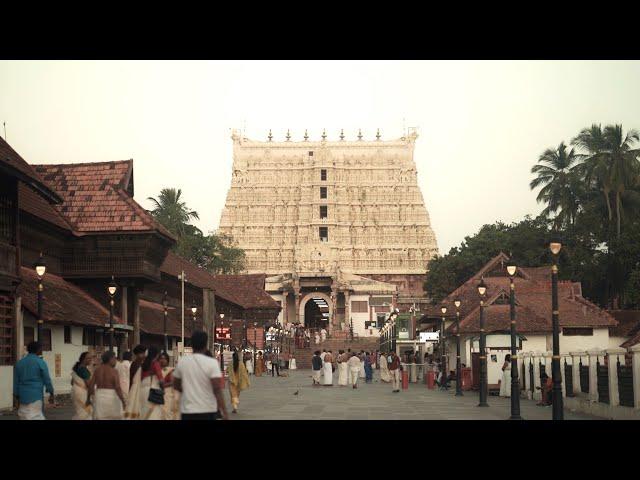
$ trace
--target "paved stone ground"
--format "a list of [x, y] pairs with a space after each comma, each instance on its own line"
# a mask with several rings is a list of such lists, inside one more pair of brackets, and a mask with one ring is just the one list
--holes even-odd
[[[239, 413], [230, 415], [235, 420], [435, 420], [505, 420], [510, 416], [510, 399], [492, 396], [488, 398], [489, 408], [477, 408], [478, 396], [477, 392], [465, 392], [464, 397], [455, 397], [455, 386], [448, 391], [430, 390], [423, 384], [410, 384], [408, 390], [403, 390], [399, 393], [393, 393], [390, 385], [377, 381], [379, 374], [374, 373], [374, 384], [360, 382], [358, 389], [337, 386], [337, 371], [334, 375], [334, 387], [313, 387], [309, 370], [286, 371], [289, 377], [251, 377], [251, 387], [242, 392]], [[539, 407], [532, 401], [521, 399], [521, 414], [525, 420], [551, 420], [551, 407]], [[70, 419], [72, 415], [71, 406], [64, 406], [46, 411], [47, 419]], [[565, 411], [565, 420], [589, 420], [597, 417]], [[0, 419], [15, 419], [15, 413], [0, 415]], [[225, 396], [230, 409], [230, 398], [227, 389]]]

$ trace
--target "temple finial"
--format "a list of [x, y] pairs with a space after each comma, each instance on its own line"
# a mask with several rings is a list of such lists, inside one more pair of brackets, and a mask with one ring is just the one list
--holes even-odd
[[379, 127], [377, 130], [376, 139], [379, 140], [380, 140], [381, 137]]
[[308, 140], [308, 136], [307, 129], [305, 129], [304, 140], [306, 141]]
[[345, 140], [344, 139], [344, 133], [343, 129], [341, 129], [340, 138], [341, 141]]
[[268, 141], [271, 142], [273, 137], [272, 134], [271, 129], [269, 130]]
[[289, 129], [287, 130], [286, 141], [290, 141], [290, 137], [291, 138]]
[[326, 131], [324, 128], [323, 131], [322, 138], [324, 142], [326, 139]]
[[358, 140], [362, 140], [362, 136], [361, 129], [359, 129], [358, 138]]

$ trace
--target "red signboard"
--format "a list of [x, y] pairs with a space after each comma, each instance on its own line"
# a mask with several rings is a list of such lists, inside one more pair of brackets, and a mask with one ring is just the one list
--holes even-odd
[[216, 340], [230, 340], [231, 338], [231, 329], [227, 327], [218, 327], [215, 329], [216, 333]]

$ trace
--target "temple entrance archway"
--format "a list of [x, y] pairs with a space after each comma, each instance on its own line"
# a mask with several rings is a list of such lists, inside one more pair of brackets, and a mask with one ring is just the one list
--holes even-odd
[[299, 318], [301, 324], [307, 327], [314, 328], [325, 328], [329, 330], [331, 321], [333, 314], [333, 309], [330, 297], [322, 292], [310, 292], [304, 296], [300, 303]]

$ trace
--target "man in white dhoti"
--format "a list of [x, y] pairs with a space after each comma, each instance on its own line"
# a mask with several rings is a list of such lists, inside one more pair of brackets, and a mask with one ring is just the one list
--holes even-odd
[[324, 363], [325, 363], [324, 359], [327, 353], [325, 348], [322, 352], [320, 355], [321, 361], [322, 359], [322, 365], [324, 369]]
[[356, 389], [360, 370], [361, 368], [361, 363], [360, 359], [356, 353], [352, 353], [351, 357], [348, 359], [347, 364], [349, 372], [350, 382], [355, 390]]
[[333, 357], [331, 352], [327, 352], [324, 358], [324, 363], [323, 367], [324, 373], [324, 386], [332, 386], [333, 378]]
[[122, 392], [126, 401], [127, 400], [130, 384], [130, 370], [132, 357], [132, 353], [129, 351], [123, 353], [121, 361], [117, 362], [116, 369], [117, 370]]
[[20, 420], [45, 420], [43, 409], [44, 401], [44, 388], [50, 394], [49, 399], [49, 404], [54, 404], [54, 389], [49, 374], [47, 365], [41, 357], [42, 353], [42, 346], [40, 342], [30, 342], [27, 347], [28, 354], [23, 358], [17, 362], [14, 368], [14, 382], [13, 386], [14, 404], [18, 411], [18, 416]]
[[363, 351], [360, 352], [359, 357], [361, 361], [361, 365], [359, 373], [359, 377], [362, 378], [366, 378], [365, 365], [365, 352]]
[[121, 387], [116, 367], [116, 358], [114, 352], [108, 351], [101, 356], [102, 364], [95, 371], [90, 384], [90, 393], [92, 393], [94, 398], [94, 420], [121, 420], [126, 403]]
[[320, 334], [321, 332], [321, 341], [324, 343], [326, 341], [327, 335], [327, 330], [324, 328], [322, 328]]
[[387, 383], [391, 382], [391, 377], [390, 373], [388, 369], [388, 362], [387, 358], [384, 354], [384, 353], [380, 355], [379, 365], [380, 367], [380, 375], [381, 381]]
[[348, 359], [343, 350], [340, 350], [337, 359], [339, 376], [338, 379], [338, 386], [348, 386], [348, 367], [347, 363]]
[[320, 385], [320, 381], [321, 375], [323, 371], [323, 363], [319, 351], [315, 351], [312, 360], [313, 382], [313, 386]]
[[319, 332], [315, 332], [314, 338], [316, 346], [317, 345], [320, 343], [320, 337], [318, 333]]

